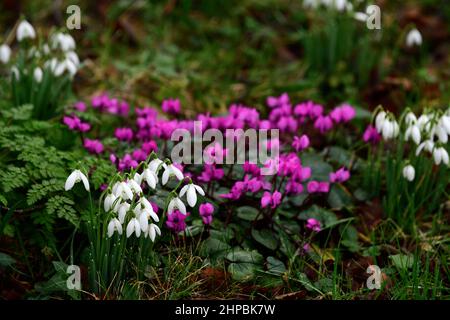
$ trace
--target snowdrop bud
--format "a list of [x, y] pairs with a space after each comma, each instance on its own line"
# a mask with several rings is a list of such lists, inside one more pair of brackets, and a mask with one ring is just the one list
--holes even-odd
[[35, 30], [31, 24], [25, 20], [24, 20], [18, 25], [16, 36], [18, 41], [20, 42], [25, 39], [28, 38], [34, 39], [36, 36]]
[[368, 19], [368, 15], [366, 13], [360, 12], [355, 12], [354, 14], [354, 18], [359, 21], [364, 22]]
[[126, 235], [128, 239], [134, 232], [136, 235], [136, 237], [140, 237], [141, 231], [140, 225], [139, 221], [135, 218], [132, 218], [129, 222], [126, 229]]
[[182, 214], [186, 215], [186, 208], [184, 204], [181, 200], [180, 198], [176, 197], [169, 202], [168, 209], [168, 213], [170, 214], [176, 209], [178, 209]]
[[41, 68], [38, 67], [34, 69], [34, 73], [33, 73], [35, 81], [38, 83], [40, 83], [42, 80], [43, 76], [43, 72]]
[[411, 138], [417, 145], [420, 144], [421, 139], [421, 135], [419, 127], [416, 125], [411, 125], [405, 132], [405, 141], [407, 141]]
[[394, 138], [398, 137], [400, 131], [398, 123], [394, 120], [392, 122], [393, 133], [392, 131], [392, 137]]
[[17, 67], [15, 66], [14, 65], [11, 69], [11, 73], [15, 80], [19, 80], [20, 78], [20, 73]]
[[378, 132], [381, 133], [382, 133], [382, 129], [385, 121], [386, 119], [386, 113], [385, 111], [380, 111], [376, 117], [375, 122], [375, 126]]
[[407, 35], [406, 40], [406, 44], [408, 47], [412, 47], [416, 45], [419, 46], [422, 44], [422, 36], [418, 29], [412, 29]]
[[123, 229], [122, 231], [122, 226], [118, 219], [116, 218], [115, 218], [111, 220], [108, 225], [107, 230], [108, 237], [112, 237], [112, 236], [116, 230], [120, 234], [118, 235], [122, 235]]
[[86, 191], [89, 191], [89, 183], [87, 177], [79, 170], [74, 170], [69, 176], [66, 181], [65, 184], [65, 190], [67, 191], [72, 189], [75, 183], [82, 181]]
[[392, 138], [393, 136], [394, 130], [394, 126], [392, 122], [388, 120], [385, 120], [382, 127], [382, 135], [384, 140], [388, 140]]
[[403, 177], [407, 180], [409, 181], [413, 181], [415, 177], [415, 170], [413, 166], [412, 165], [408, 165], [403, 168]]
[[446, 144], [448, 140], [448, 136], [446, 131], [445, 128], [439, 125], [437, 125], [434, 131], [436, 136], [438, 137], [439, 141], [445, 144]]
[[410, 126], [416, 124], [417, 120], [417, 119], [413, 112], [408, 112], [405, 117], [405, 122], [407, 126]]
[[438, 147], [440, 148], [435, 148], [433, 152], [433, 157], [436, 165], [438, 165], [442, 162], [447, 165], [449, 164], [449, 156], [447, 152], [443, 147]]
[[0, 61], [4, 64], [8, 63], [10, 59], [11, 54], [11, 50], [9, 46], [5, 44], [4, 44], [0, 46]]

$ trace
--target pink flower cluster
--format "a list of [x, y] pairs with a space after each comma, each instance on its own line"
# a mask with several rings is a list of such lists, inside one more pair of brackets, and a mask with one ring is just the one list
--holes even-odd
[[83, 122], [82, 123], [81, 119], [76, 116], [64, 116], [63, 118], [63, 122], [69, 129], [74, 131], [85, 132], [89, 131], [91, 127], [89, 123]]
[[103, 94], [92, 97], [91, 104], [92, 108], [97, 109], [102, 112], [124, 116], [126, 116], [129, 114], [130, 108], [129, 104], [126, 102], [115, 98], [111, 98], [106, 94]]

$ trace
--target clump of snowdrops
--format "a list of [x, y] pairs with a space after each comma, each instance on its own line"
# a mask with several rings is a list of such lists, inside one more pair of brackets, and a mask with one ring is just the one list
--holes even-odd
[[0, 61], [6, 69], [7, 82], [14, 105], [18, 106], [29, 104], [33, 104], [33, 118], [38, 119], [48, 119], [56, 115], [55, 111], [65, 97], [70, 93], [72, 81], [80, 66], [79, 58], [75, 51], [76, 45], [75, 41], [71, 35], [63, 32], [52, 32], [46, 41], [40, 36], [29, 22], [22, 20], [15, 29], [15, 38], [18, 45], [11, 48], [9, 43], [3, 43], [0, 47]]
[[[193, 207], [197, 206], [198, 194], [205, 195], [202, 188], [192, 183], [189, 177], [185, 177], [180, 169], [168, 160], [160, 160], [153, 152], [145, 162], [140, 163], [138, 167], [127, 173], [117, 173], [100, 196], [99, 206], [96, 210], [90, 197], [91, 207], [88, 215], [85, 219], [89, 243], [89, 278], [90, 286], [95, 294], [103, 294], [111, 290], [117, 289], [131, 279], [142, 280], [146, 271], [155, 263], [155, 253], [153, 246], [157, 235], [161, 237], [161, 228], [165, 214], [169, 217], [174, 213], [186, 215], [186, 206], [182, 199], [185, 195], [188, 206]], [[65, 187], [66, 191], [72, 189], [74, 184], [81, 181], [91, 197], [88, 179], [82, 171], [75, 169], [67, 179]], [[157, 213], [158, 209], [156, 205], [148, 200], [150, 195], [160, 196], [159, 191], [164, 188], [169, 189], [165, 194], [163, 213], [159, 217]]]

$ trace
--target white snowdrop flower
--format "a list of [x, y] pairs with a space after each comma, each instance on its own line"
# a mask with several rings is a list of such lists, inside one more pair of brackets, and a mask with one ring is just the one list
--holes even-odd
[[403, 173], [403, 177], [410, 182], [414, 180], [415, 176], [415, 170], [413, 166], [412, 165], [408, 165], [404, 167], [402, 173]]
[[158, 178], [155, 172], [149, 168], [148, 168], [144, 170], [142, 174], [142, 179], [146, 181], [146, 182], [150, 188], [155, 189], [158, 182]]
[[418, 125], [411, 125], [410, 128], [409, 126], [405, 132], [405, 140], [407, 141], [411, 138], [417, 145], [420, 144], [421, 138], [421, 134]]
[[445, 144], [448, 142], [448, 135], [444, 127], [443, 127], [438, 124], [433, 129], [433, 135], [435, 135], [438, 137], [439, 141]]
[[413, 29], [409, 31], [406, 37], [406, 44], [408, 47], [419, 46], [422, 44], [422, 36], [418, 29]]
[[66, 53], [66, 59], [72, 61], [75, 66], [78, 67], [80, 63], [80, 61], [78, 56], [74, 51], [70, 51]]
[[112, 237], [115, 231], [117, 231], [119, 235], [122, 235], [123, 229], [122, 231], [122, 226], [120, 222], [117, 218], [113, 218], [109, 223], [107, 229], [107, 231], [108, 237]]
[[89, 191], [89, 183], [87, 177], [79, 170], [74, 170], [68, 177], [65, 183], [65, 190], [67, 191], [72, 189], [75, 183], [82, 181], [85, 189], [87, 190], [85, 191]]
[[45, 44], [42, 46], [42, 50], [45, 55], [48, 55], [50, 53], [50, 49], [48, 45], [49, 44]]
[[170, 214], [176, 209], [178, 209], [182, 214], [186, 215], [186, 208], [184, 204], [180, 198], [179, 197], [175, 197], [169, 202], [168, 209], [168, 213]]
[[17, 67], [15, 66], [14, 65], [11, 69], [11, 73], [15, 80], [19, 80], [20, 78], [20, 73]]
[[153, 243], [156, 237], [156, 235], [157, 233], [160, 237], [161, 235], [161, 231], [159, 227], [155, 224], [150, 224], [147, 231], [144, 235], [146, 238], [148, 235]]
[[355, 12], [354, 14], [354, 18], [359, 21], [364, 22], [368, 19], [368, 15], [366, 13], [362, 12]]
[[447, 165], [449, 164], [449, 156], [446, 150], [442, 147], [437, 147], [439, 148], [435, 148], [433, 152], [433, 157], [436, 165], [438, 165], [442, 162]]
[[119, 203], [118, 210], [118, 216], [120, 223], [124, 223], [126, 215], [129, 210], [131, 206], [129, 203], [125, 202], [124, 202], [120, 204]]
[[148, 222], [148, 215], [145, 211], [141, 211], [141, 212], [138, 217], [139, 222], [141, 230], [145, 233], [146, 231], [147, 233], [149, 223]]
[[66, 59], [63, 63], [65, 68], [72, 77], [76, 74], [77, 70], [77, 68], [75, 64], [69, 59]]
[[434, 146], [434, 142], [430, 140], [426, 140], [420, 144], [416, 150], [416, 156], [418, 156], [424, 148], [424, 150], [431, 153], [433, 150]]
[[179, 194], [181, 198], [186, 192], [187, 194], [186, 196], [188, 204], [192, 207], [194, 207], [197, 201], [197, 192], [203, 196], [205, 195], [205, 194], [203, 190], [200, 186], [199, 186], [192, 183], [185, 185], [181, 190]]
[[11, 54], [11, 50], [9, 46], [5, 44], [2, 44], [0, 47], [0, 61], [4, 64], [8, 63], [10, 59]]
[[140, 186], [135, 180], [131, 179], [130, 178], [127, 183], [130, 188], [134, 193], [139, 195], [140, 194], [143, 192], [141, 187]]
[[450, 135], [450, 116], [444, 115], [440, 118], [439, 123], [439, 125], [443, 128], [444, 128], [448, 135]]
[[382, 133], [382, 129], [385, 121], [386, 119], [386, 112], [384, 111], [382, 111], [378, 113], [375, 119], [375, 127], [380, 134]]
[[388, 140], [392, 138], [393, 136], [394, 131], [394, 127], [392, 122], [388, 120], [385, 120], [382, 127], [381, 133], [384, 140]]
[[422, 131], [429, 131], [430, 125], [430, 119], [427, 114], [423, 114], [418, 118], [417, 123]]
[[42, 81], [43, 76], [43, 72], [41, 68], [40, 67], [36, 67], [34, 70], [34, 71], [33, 75], [36, 82], [39, 83]]
[[174, 166], [173, 164], [167, 165], [163, 164], [164, 168], [165, 169], [162, 176], [162, 184], [165, 185], [168, 181], [171, 176], [175, 176], [177, 179], [181, 181], [184, 177], [184, 176], [181, 170]]
[[20, 42], [25, 39], [28, 38], [34, 39], [36, 36], [35, 30], [31, 24], [25, 20], [24, 20], [18, 25], [16, 36], [18, 41]]
[[126, 229], [126, 235], [128, 239], [134, 232], [136, 236], [137, 237], [139, 238], [141, 233], [141, 229], [139, 221], [135, 218], [132, 218], [129, 222]]
[[133, 180], [139, 185], [143, 184], [142, 183], [142, 174], [139, 174], [137, 171], [133, 177]]
[[163, 161], [157, 158], [149, 162], [148, 168], [156, 174], [158, 174], [158, 172], [162, 166], [160, 165], [164, 162]]
[[394, 120], [390, 123], [392, 123], [393, 132], [392, 133], [392, 138], [394, 138], [398, 137], [399, 133], [400, 133], [400, 129], [398, 123]]
[[[54, 76], [59, 77], [63, 74], [66, 68], [66, 64], [64, 62], [60, 62], [56, 61], [56, 65], [55, 63], [52, 67], [52, 69]], [[55, 60], [57, 59], [53, 60], [52, 59], [52, 64]]]
[[139, 205], [141, 206], [141, 210], [140, 213], [144, 212], [142, 211], [146, 212], [147, 216], [148, 216], [147, 218], [151, 217], [155, 222], [159, 222], [159, 218], [156, 213], [155, 213], [151, 204], [145, 197], [141, 197], [139, 201]]
[[413, 125], [417, 123], [417, 119], [413, 112], [408, 112], [405, 116], [405, 120], [404, 120], [407, 126], [409, 126]]
[[133, 199], [133, 193], [131, 189], [126, 182], [120, 182], [117, 187], [114, 193], [114, 189], [113, 188], [114, 195], [121, 198], [124, 200], [129, 200]]
[[52, 44], [53, 48], [59, 48], [63, 51], [67, 51], [74, 50], [76, 46], [75, 41], [71, 35], [62, 33], [58, 33], [52, 36]]
[[121, 201], [120, 202], [120, 198], [119, 198], [112, 193], [110, 193], [105, 197], [104, 204], [104, 211], [106, 212], [110, 212], [108, 211], [112, 210], [115, 212], [117, 211]]

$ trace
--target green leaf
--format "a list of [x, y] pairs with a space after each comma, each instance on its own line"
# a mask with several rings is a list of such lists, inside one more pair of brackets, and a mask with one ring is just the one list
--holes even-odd
[[11, 266], [11, 265], [16, 263], [16, 260], [9, 255], [4, 253], [0, 252], [0, 266], [2, 267], [6, 267]]
[[232, 251], [227, 254], [226, 258], [231, 261], [234, 262], [243, 262], [248, 263], [261, 264], [263, 260], [263, 256], [255, 250], [249, 251], [242, 250], [238, 248], [234, 248]]
[[302, 158], [302, 165], [306, 167], [310, 167], [312, 171], [311, 179], [319, 181], [329, 181], [329, 175], [333, 170], [332, 166], [323, 160], [321, 156], [315, 153], [310, 152], [303, 155]]
[[271, 256], [269, 256], [266, 261], [267, 263], [267, 268], [270, 273], [275, 274], [281, 274], [285, 272], [286, 270], [286, 268], [283, 262]]
[[212, 259], [220, 259], [225, 257], [231, 248], [228, 244], [218, 239], [212, 238], [211, 237], [207, 239], [202, 243], [201, 251], [202, 255], [206, 256]]
[[274, 250], [276, 249], [278, 245], [278, 241], [274, 234], [272, 230], [264, 229], [260, 230], [252, 229], [251, 233], [252, 233], [253, 238], [259, 243], [263, 245], [269, 249]]
[[412, 255], [396, 254], [398, 255], [393, 255], [389, 256], [394, 266], [395, 266], [399, 269], [405, 270], [411, 268], [414, 264], [415, 260], [413, 255]]
[[233, 280], [237, 281], [241, 281], [243, 282], [251, 280], [254, 276], [257, 269], [257, 268], [254, 264], [250, 263], [231, 263], [228, 267], [228, 271], [231, 275]]
[[333, 185], [332, 186], [328, 195], [327, 200], [330, 206], [334, 209], [341, 209], [352, 204], [352, 199], [350, 195], [345, 191], [341, 185], [335, 185], [337, 184]]
[[242, 219], [248, 221], [256, 221], [254, 220], [258, 217], [258, 219], [256, 220], [259, 220], [263, 218], [263, 215], [261, 214], [258, 216], [259, 212], [259, 210], [255, 208], [248, 206], [242, 206], [244, 207], [239, 207], [237, 210], [237, 216]]

